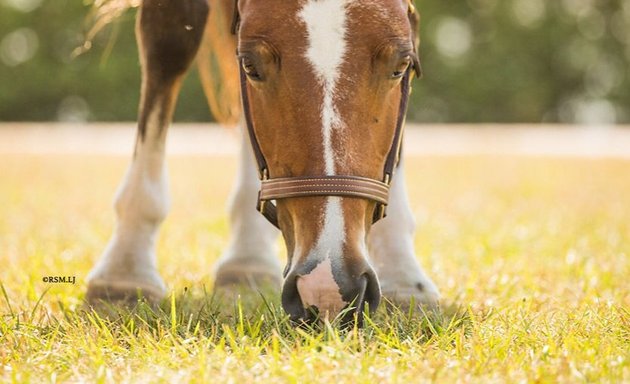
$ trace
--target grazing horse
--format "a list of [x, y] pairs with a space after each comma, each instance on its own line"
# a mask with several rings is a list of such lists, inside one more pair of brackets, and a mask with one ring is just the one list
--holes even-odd
[[[157, 302], [166, 295], [165, 285], [157, 271], [155, 252], [157, 230], [168, 211], [167, 180], [164, 164], [165, 141], [182, 80], [197, 55], [202, 81], [214, 115], [226, 122], [240, 116], [244, 127], [240, 163], [230, 206], [231, 240], [216, 269], [215, 289], [219, 291], [242, 285], [255, 289], [269, 283], [282, 289], [282, 306], [292, 319], [311, 319], [314, 313], [332, 317], [350, 306], [360, 315], [366, 303], [374, 311], [382, 296], [396, 304], [407, 305], [411, 302], [432, 306], [436, 305], [439, 291], [418, 264], [413, 247], [414, 221], [407, 196], [402, 163], [398, 160], [411, 78], [421, 71], [416, 53], [418, 16], [410, 0], [141, 0], [136, 27], [143, 77], [136, 144], [133, 160], [115, 198], [117, 228], [106, 249], [88, 276], [87, 302], [122, 300], [136, 296], [139, 291], [150, 301]], [[279, 229], [286, 243], [288, 260], [282, 274], [274, 245]]]

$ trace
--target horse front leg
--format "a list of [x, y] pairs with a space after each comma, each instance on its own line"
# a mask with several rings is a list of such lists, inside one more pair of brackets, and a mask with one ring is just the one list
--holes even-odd
[[277, 255], [276, 243], [279, 231], [264, 218], [256, 209], [257, 196], [260, 186], [251, 147], [245, 132], [242, 132], [242, 139], [237, 177], [231, 195], [229, 204], [231, 233], [228, 247], [215, 268], [215, 290], [219, 295], [230, 298], [236, 294], [241, 293], [242, 289], [263, 291], [270, 289], [279, 291], [281, 284], [281, 267]]
[[439, 298], [439, 293], [434, 283], [425, 273], [417, 260], [413, 244], [413, 237], [415, 229], [415, 224], [406, 189], [405, 177], [402, 162], [392, 181], [389, 204], [386, 217], [374, 225], [368, 239], [370, 258], [376, 270], [381, 288], [382, 296], [393, 304], [408, 308], [412, 300], [417, 304], [433, 308], [437, 306]]
[[169, 208], [166, 170], [164, 164], [166, 134], [171, 121], [182, 80], [198, 50], [208, 14], [207, 0], [144, 0], [139, 11], [136, 26], [136, 31], [142, 67], [142, 92], [136, 141], [133, 159], [115, 197], [117, 224], [113, 235], [100, 259], [88, 275], [88, 288], [86, 299], [91, 305], [103, 300], [110, 302], [129, 301], [137, 299], [139, 293], [153, 303], [162, 299], [166, 293], [165, 285], [157, 270], [156, 255], [156, 240], [158, 229]]

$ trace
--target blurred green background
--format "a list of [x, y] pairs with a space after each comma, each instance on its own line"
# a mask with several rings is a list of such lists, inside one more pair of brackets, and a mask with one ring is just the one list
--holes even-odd
[[[421, 38], [421, 56], [426, 77], [415, 84], [408, 120], [419, 122], [551, 122], [593, 124], [630, 123], [630, 0], [463, 0], [459, 1], [417, 0], [417, 6], [422, 15]], [[135, 121], [139, 95], [140, 71], [133, 31], [135, 10], [130, 11], [98, 36], [91, 51], [72, 59], [72, 51], [83, 43], [84, 34], [90, 27], [86, 20], [91, 4], [74, 0], [0, 0], [0, 121]], [[176, 121], [212, 121], [196, 72], [187, 77], [177, 109]]]

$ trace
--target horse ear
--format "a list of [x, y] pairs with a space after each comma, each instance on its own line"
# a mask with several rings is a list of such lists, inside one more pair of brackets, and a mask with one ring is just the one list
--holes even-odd
[[422, 78], [423, 74], [421, 63], [419, 59], [416, 54], [413, 59], [413, 69], [415, 74], [417, 78]]
[[411, 28], [412, 39], [414, 51], [415, 56], [413, 64], [416, 77], [421, 78], [422, 76], [422, 70], [418, 53], [420, 41], [419, 27], [420, 21], [420, 15], [415, 6], [413, 0], [408, 0], [408, 16]]
[[238, 0], [233, 0], [233, 10], [231, 26], [231, 31], [232, 35], [236, 35], [237, 34], [240, 22], [240, 15], [238, 9]]

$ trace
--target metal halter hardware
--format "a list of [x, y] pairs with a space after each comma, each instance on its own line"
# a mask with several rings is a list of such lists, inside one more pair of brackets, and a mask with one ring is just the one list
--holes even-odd
[[[385, 217], [389, 194], [389, 190], [394, 171], [400, 159], [402, 136], [409, 95], [411, 90], [412, 71], [419, 75], [420, 71], [419, 63], [415, 60], [407, 69], [401, 81], [401, 98], [393, 140], [385, 162], [382, 181], [358, 176], [344, 175], [307, 176], [280, 178], [270, 178], [267, 163], [256, 136], [251, 115], [247, 84], [247, 78], [241, 62], [239, 62], [241, 95], [246, 126], [249, 138], [257, 164], [262, 187], [258, 193], [257, 210], [263, 214], [267, 220], [275, 226], [279, 227], [276, 207], [271, 201], [288, 198], [315, 196], [336, 196], [361, 198], [376, 202], [376, 207], [372, 219], [373, 223]], [[238, 1], [236, 1], [232, 25], [232, 32], [236, 34], [239, 26]], [[409, 0], [409, 16], [416, 12]]]

